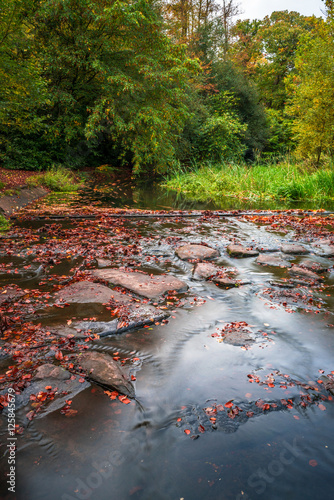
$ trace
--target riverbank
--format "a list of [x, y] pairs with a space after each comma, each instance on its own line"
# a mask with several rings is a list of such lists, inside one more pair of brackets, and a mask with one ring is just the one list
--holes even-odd
[[190, 171], [175, 171], [162, 185], [168, 189], [179, 192], [191, 200], [198, 201], [220, 203], [223, 198], [235, 200], [256, 201], [280, 201], [284, 200], [291, 201], [313, 201], [326, 202], [334, 200], [334, 171], [328, 167], [312, 171], [308, 171], [295, 164], [284, 162], [277, 165], [249, 165], [226, 164], [220, 165], [208, 164]]

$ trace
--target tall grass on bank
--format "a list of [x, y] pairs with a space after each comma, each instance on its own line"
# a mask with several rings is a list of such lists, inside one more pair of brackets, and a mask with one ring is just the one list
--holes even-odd
[[59, 192], [73, 192], [78, 190], [82, 186], [71, 171], [61, 166], [53, 166], [46, 172], [40, 176], [35, 176], [31, 177], [27, 180], [27, 184], [32, 187], [33, 186], [41, 185], [46, 187], [52, 191]]
[[315, 170], [310, 172], [295, 164], [284, 162], [272, 165], [247, 165], [225, 164], [219, 165], [207, 164], [201, 167], [195, 166], [191, 171], [179, 170], [175, 171], [165, 180], [163, 185], [168, 189], [180, 192], [190, 199], [198, 201], [210, 201], [217, 202], [224, 197], [255, 200], [311, 200], [324, 201], [334, 198], [334, 169], [330, 167]]

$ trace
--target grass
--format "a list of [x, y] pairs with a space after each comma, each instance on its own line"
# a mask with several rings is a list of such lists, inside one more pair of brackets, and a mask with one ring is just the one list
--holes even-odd
[[46, 172], [40, 176], [33, 176], [28, 179], [27, 183], [30, 187], [43, 185], [52, 191], [59, 192], [72, 192], [76, 191], [82, 187], [82, 185], [71, 171], [60, 166], [53, 166]]
[[0, 233], [1, 233], [9, 229], [11, 225], [11, 224], [1, 213], [0, 216]]
[[168, 189], [177, 191], [196, 201], [210, 201], [217, 202], [226, 197], [258, 201], [263, 200], [280, 200], [303, 201], [311, 200], [326, 201], [334, 198], [334, 170], [330, 166], [309, 172], [296, 164], [285, 161], [280, 163], [268, 165], [259, 164], [250, 166], [246, 165], [227, 164], [219, 165], [207, 164], [200, 167], [196, 167], [191, 171], [174, 171], [162, 185]]

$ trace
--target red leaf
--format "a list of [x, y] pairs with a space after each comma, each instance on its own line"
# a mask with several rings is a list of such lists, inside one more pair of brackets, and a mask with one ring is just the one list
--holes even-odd
[[232, 408], [233, 406], [233, 400], [228, 401], [227, 404], [226, 402], [224, 406], [227, 408]]
[[325, 411], [326, 409], [326, 407], [322, 404], [321, 403], [317, 406], [321, 409], [319, 410]]
[[192, 432], [188, 429], [185, 429], [184, 432], [188, 435]]
[[309, 465], [313, 467], [316, 467], [318, 464], [316, 460], [312, 459], [309, 461]]

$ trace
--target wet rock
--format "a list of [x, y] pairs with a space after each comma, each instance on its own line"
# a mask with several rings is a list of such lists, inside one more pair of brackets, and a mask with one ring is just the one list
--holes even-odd
[[[61, 408], [66, 404], [66, 400], [72, 399], [79, 393], [90, 386], [90, 383], [84, 380], [83, 382], [79, 382], [79, 377], [75, 377], [75, 379], [69, 379], [47, 377], [42, 379], [32, 380], [29, 386], [24, 389], [15, 399], [15, 408], [18, 420], [25, 424], [29, 423], [29, 421], [26, 417], [26, 413], [30, 410], [36, 410], [36, 407], [30, 405], [36, 401], [31, 399], [31, 396], [36, 396], [40, 393], [47, 394], [50, 392], [44, 388], [51, 386], [53, 391], [55, 391], [53, 400], [46, 399], [43, 403], [39, 411], [38, 410], [33, 418], [41, 418]], [[23, 414], [18, 411], [24, 407]], [[5, 407], [4, 413], [6, 413], [6, 409]], [[70, 374], [64, 370], [66, 373]]]
[[83, 354], [76, 355], [76, 364], [82, 368], [82, 369], [90, 379], [106, 387], [115, 389], [115, 390], [132, 398], [135, 397], [135, 391], [131, 382], [127, 380], [126, 376], [116, 362], [112, 358], [110, 355], [104, 353], [94, 352], [87, 352]]
[[176, 251], [177, 256], [182, 260], [197, 259], [203, 260], [215, 258], [219, 255], [218, 251], [210, 247], [202, 245], [193, 244], [189, 244], [178, 248]]
[[222, 338], [225, 343], [236, 346], [245, 346], [253, 344], [255, 341], [253, 337], [252, 336], [251, 332], [246, 329], [236, 329], [238, 328], [222, 333]]
[[42, 379], [49, 378], [62, 380], [66, 380], [70, 378], [71, 374], [63, 368], [60, 366], [56, 366], [48, 363], [42, 365], [38, 367], [34, 376], [34, 379]]
[[331, 378], [328, 376], [322, 376], [321, 378], [323, 381], [325, 389], [331, 393], [333, 396], [334, 394], [334, 380], [332, 375]]
[[315, 273], [321, 274], [327, 272], [329, 268], [328, 266], [326, 267], [325, 267], [318, 263], [310, 260], [305, 260], [299, 264], [299, 266]]
[[217, 276], [213, 278], [212, 279], [213, 282], [224, 288], [228, 288], [237, 287], [252, 283], [249, 281], [245, 281], [236, 279], [226, 275], [224, 276]]
[[113, 296], [114, 292], [108, 287], [100, 284], [94, 283], [87, 281], [82, 281], [69, 285], [57, 292], [56, 292], [55, 296], [59, 302], [73, 303], [107, 303]]
[[278, 247], [270, 246], [262, 245], [264, 246], [258, 246], [257, 249], [259, 252], [272, 253], [280, 251]]
[[334, 257], [334, 245], [330, 244], [319, 244], [321, 245], [316, 244], [315, 253], [321, 256], [326, 257]]
[[287, 262], [289, 261], [283, 260], [280, 256], [268, 255], [258, 255], [260, 256], [256, 259], [256, 263], [266, 266], [278, 267], [285, 268], [291, 267], [291, 263]]
[[107, 259], [97, 258], [96, 261], [99, 268], [104, 268], [109, 267], [113, 264], [112, 263], [111, 261]]
[[198, 263], [195, 267], [193, 273], [195, 277], [200, 278], [207, 279], [212, 276], [215, 276], [218, 272], [222, 270], [223, 269], [210, 263]]
[[231, 244], [226, 249], [228, 254], [232, 257], [237, 257], [241, 258], [257, 256], [259, 253], [258, 251], [248, 247], [244, 247], [243, 245], [239, 244]]
[[301, 277], [309, 279], [313, 281], [317, 281], [321, 280], [321, 277], [315, 273], [307, 269], [297, 266], [293, 265], [288, 271], [291, 276], [294, 276]]
[[166, 275], [149, 275], [145, 273], [123, 271], [116, 269], [105, 269], [101, 270], [95, 270], [91, 272], [96, 277], [101, 278], [115, 285], [122, 286], [142, 296], [152, 299], [160, 296], [170, 290], [185, 291], [188, 287], [184, 282], [172, 276]]
[[301, 254], [305, 254], [309, 253], [309, 250], [308, 250], [303, 246], [299, 244], [283, 244], [281, 248], [281, 250], [283, 253], [296, 255]]

